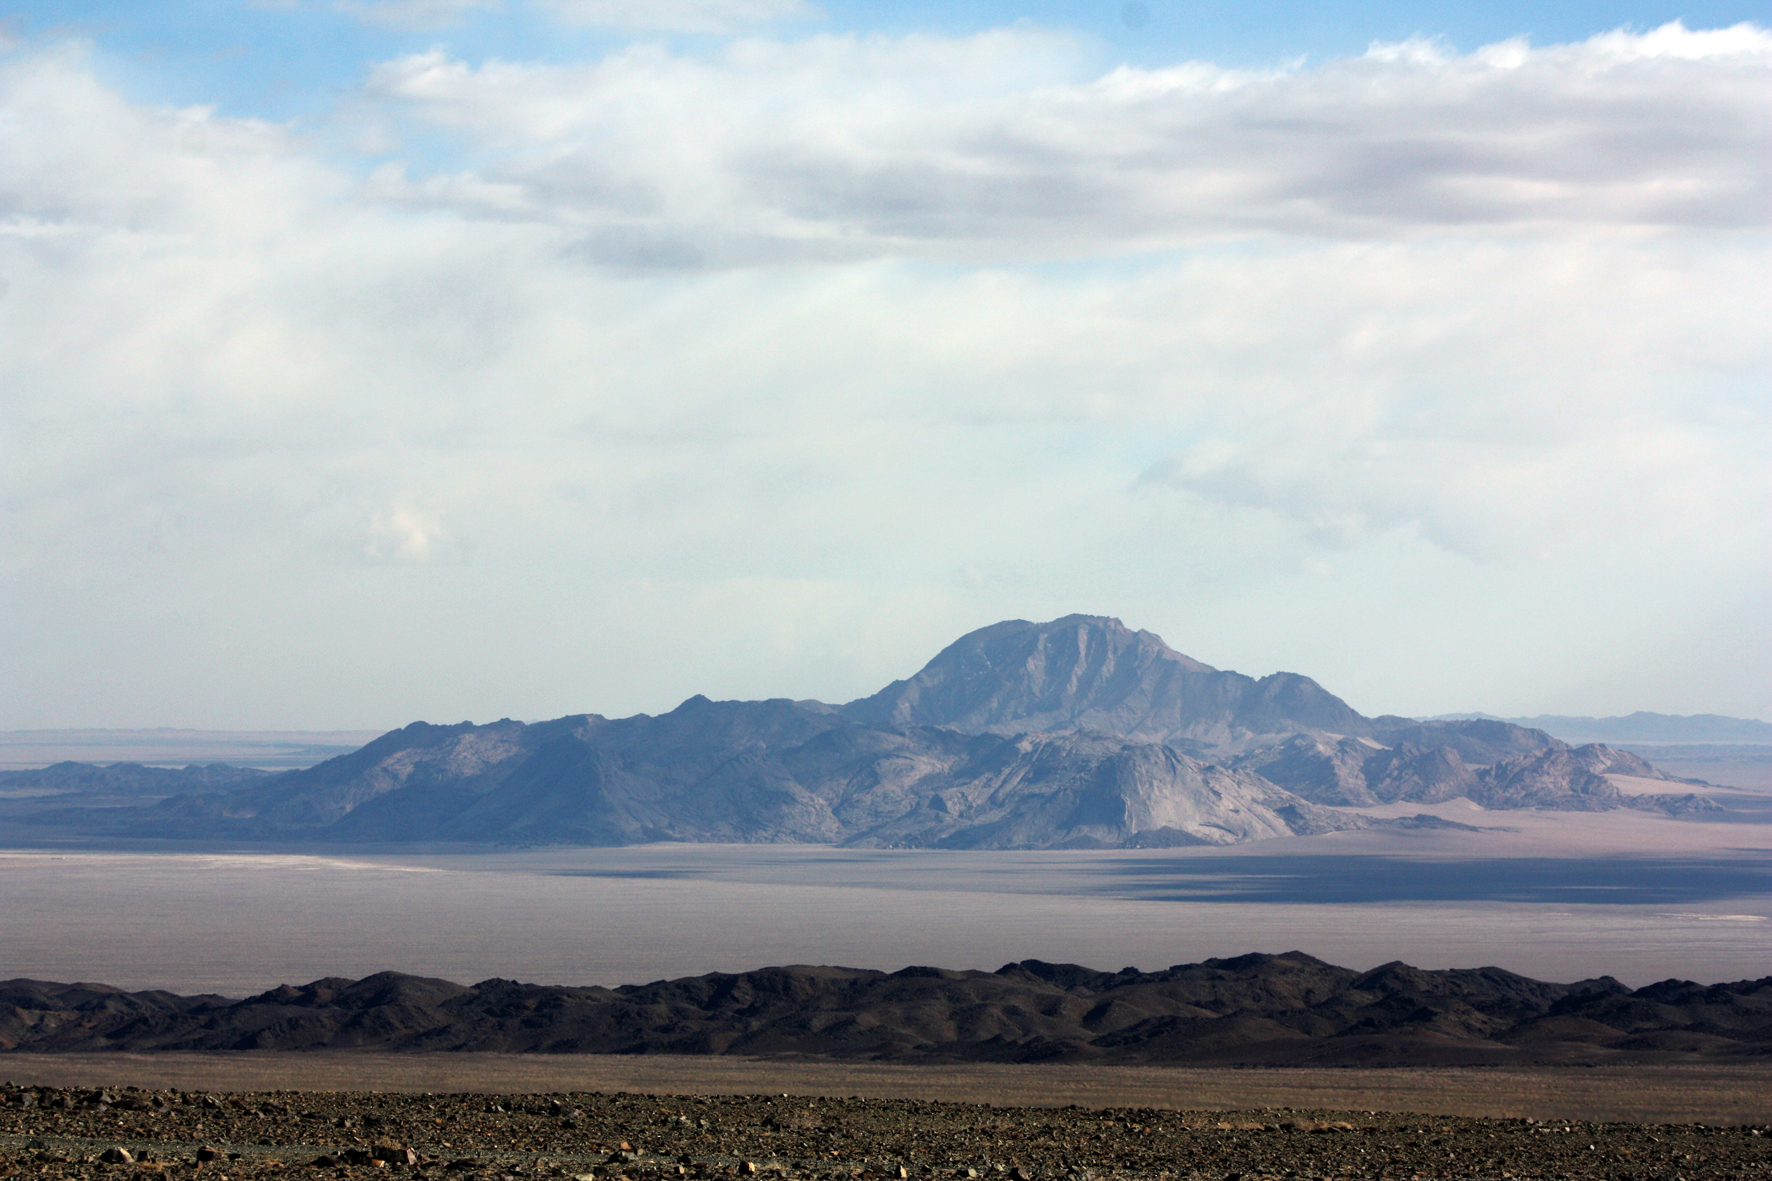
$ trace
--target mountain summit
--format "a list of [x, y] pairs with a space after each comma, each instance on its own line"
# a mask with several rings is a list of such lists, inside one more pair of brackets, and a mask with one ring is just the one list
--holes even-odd
[[1308, 677], [1282, 671], [1259, 679], [1213, 668], [1172, 649], [1154, 632], [1130, 629], [1117, 618], [1074, 614], [1046, 623], [1009, 620], [970, 632], [941, 651], [915, 675], [842, 707], [843, 716], [873, 727], [940, 726], [975, 733], [1087, 730], [1147, 742], [1162, 742], [1190, 748], [1242, 746], [1264, 737], [1312, 731], [1354, 736], [1372, 733], [1372, 723]]

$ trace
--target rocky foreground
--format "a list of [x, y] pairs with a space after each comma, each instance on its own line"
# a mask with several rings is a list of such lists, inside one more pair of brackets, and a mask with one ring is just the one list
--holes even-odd
[[1236, 1113], [1144, 1109], [1011, 1108], [901, 1100], [752, 1096], [382, 1094], [286, 1091], [250, 1094], [28, 1087], [0, 1085], [0, 1175], [145, 1181], [178, 1178], [244, 1181], [284, 1177], [369, 1178], [393, 1174], [465, 1181], [566, 1178], [650, 1181], [751, 1177], [832, 1181], [919, 1178], [996, 1181], [1164, 1181], [1274, 1178], [1605, 1178], [1615, 1181], [1763, 1177], [1772, 1169], [1772, 1138], [1763, 1127], [1616, 1124], [1273, 1109]]

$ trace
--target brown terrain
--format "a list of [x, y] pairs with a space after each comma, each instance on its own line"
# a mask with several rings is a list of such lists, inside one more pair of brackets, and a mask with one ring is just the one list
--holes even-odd
[[1772, 1162], [1772, 1143], [1760, 1123], [1650, 1123], [1535, 1116], [1492, 1118], [1423, 1113], [1438, 1097], [1429, 1085], [1396, 1110], [1303, 1108], [1271, 1104], [1244, 1110], [1187, 1109], [1170, 1100], [1131, 1105], [1062, 1103], [1050, 1091], [1016, 1107], [915, 1097], [840, 1097], [804, 1093], [720, 1094], [707, 1085], [671, 1095], [568, 1090], [536, 1094], [281, 1090], [230, 1092], [160, 1088], [0, 1085], [0, 1176], [219, 1179], [242, 1181], [287, 1177], [362, 1178], [395, 1173], [467, 1181], [565, 1177], [639, 1181], [767, 1176], [835, 1181], [912, 1178], [1093, 1181], [1281, 1178], [1733, 1178], [1763, 1176]]

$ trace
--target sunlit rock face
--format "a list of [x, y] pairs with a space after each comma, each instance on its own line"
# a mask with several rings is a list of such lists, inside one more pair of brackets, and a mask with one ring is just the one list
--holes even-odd
[[1236, 672], [1220, 671], [1171, 649], [1154, 632], [1130, 630], [1117, 619], [1075, 614], [1044, 624], [1012, 620], [974, 631], [943, 650], [914, 676], [843, 707], [844, 716], [875, 725], [937, 725], [974, 732], [1081, 729], [1151, 741], [1220, 746], [1309, 729], [1352, 735], [1370, 733], [1373, 724], [1307, 677], [1279, 672], [1258, 680]]

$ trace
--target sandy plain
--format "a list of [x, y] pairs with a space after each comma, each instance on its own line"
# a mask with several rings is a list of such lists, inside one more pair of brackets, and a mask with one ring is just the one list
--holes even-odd
[[538, 983], [611, 985], [793, 962], [894, 969], [913, 964], [990, 969], [1025, 958], [1150, 970], [1216, 956], [1300, 950], [1355, 969], [1400, 959], [1423, 968], [1494, 966], [1562, 982], [1608, 973], [1635, 987], [1661, 979], [1736, 980], [1772, 975], [1772, 825], [1660, 819], [1645, 813], [1482, 813], [1460, 800], [1434, 809], [1481, 830], [1362, 831], [1214, 849], [978, 853], [787, 846], [684, 846], [503, 850], [336, 848], [294, 853], [250, 849], [0, 851], [0, 961], [7, 975], [243, 996], [280, 984], [390, 969], [470, 983], [496, 975]]

